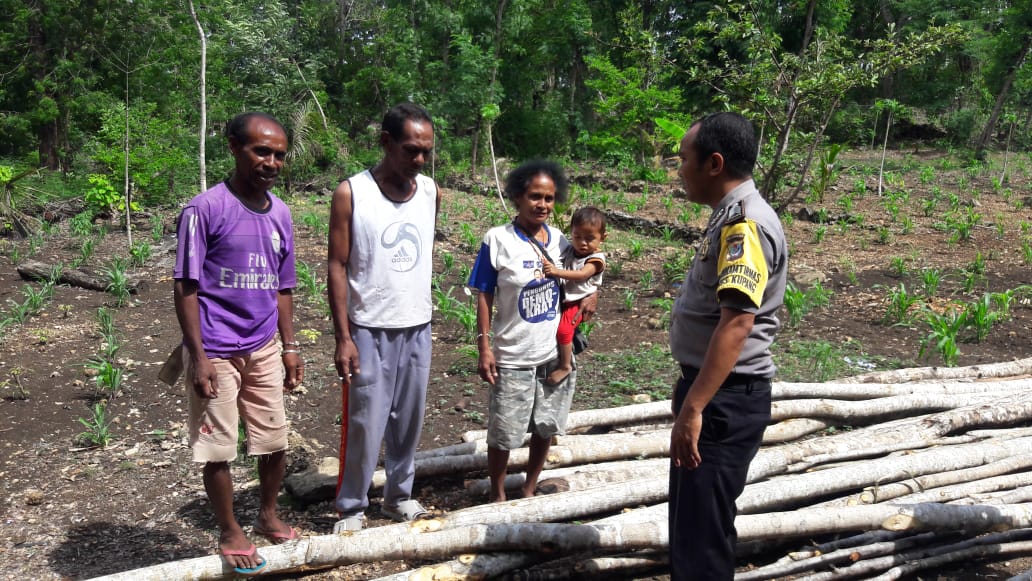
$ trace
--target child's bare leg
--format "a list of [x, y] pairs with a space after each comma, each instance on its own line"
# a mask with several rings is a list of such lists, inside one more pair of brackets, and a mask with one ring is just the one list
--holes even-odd
[[573, 346], [571, 342], [567, 344], [559, 344], [558, 347], [559, 358], [557, 366], [550, 372], [547, 378], [547, 382], [552, 385], [558, 384], [565, 380], [572, 370]]

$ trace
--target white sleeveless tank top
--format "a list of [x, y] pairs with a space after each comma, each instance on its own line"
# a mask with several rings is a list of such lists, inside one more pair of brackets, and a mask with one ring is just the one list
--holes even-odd
[[348, 264], [349, 319], [360, 326], [378, 328], [407, 328], [430, 322], [432, 315], [431, 289], [432, 263], [437, 191], [433, 180], [420, 174], [416, 178], [416, 193], [406, 202], [393, 202], [382, 193], [369, 170], [349, 178], [352, 195], [351, 246]]

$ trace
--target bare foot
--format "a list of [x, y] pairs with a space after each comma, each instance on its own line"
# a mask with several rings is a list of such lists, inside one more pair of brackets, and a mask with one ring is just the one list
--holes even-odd
[[568, 367], [557, 367], [550, 372], [546, 379], [546, 384], [553, 386], [558, 385], [564, 381], [568, 377], [572, 370], [572, 366]]
[[535, 496], [537, 488], [536, 483], [535, 486], [529, 490], [525, 488], [521, 488], [521, 493], [523, 498], [531, 498]]
[[489, 494], [489, 503], [505, 502], [507, 499], [506, 495], [504, 491], [499, 494]]

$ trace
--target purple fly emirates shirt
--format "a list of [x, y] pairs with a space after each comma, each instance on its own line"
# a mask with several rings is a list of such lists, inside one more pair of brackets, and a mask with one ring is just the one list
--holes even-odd
[[278, 323], [277, 295], [280, 290], [295, 288], [296, 280], [293, 231], [289, 208], [272, 193], [267, 194], [271, 203], [263, 212], [249, 209], [228, 188], [223, 182], [192, 199], [183, 210], [179, 219], [177, 256], [173, 277], [197, 282], [202, 343], [208, 357], [222, 358], [250, 354], [263, 346], [277, 333]]

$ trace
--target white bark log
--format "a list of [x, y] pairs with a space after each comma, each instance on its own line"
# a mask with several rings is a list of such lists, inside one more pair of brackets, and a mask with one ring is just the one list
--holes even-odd
[[968, 497], [973, 495], [999, 491], [1009, 491], [1019, 487], [1032, 486], [1032, 472], [1023, 472], [1015, 474], [1009, 474], [972, 481], [956, 485], [941, 487], [899, 497], [893, 500], [893, 504], [906, 503], [938, 502], [943, 503]]
[[646, 474], [654, 475], [658, 478], [666, 478], [668, 473], [670, 460], [664, 457], [656, 459], [631, 462], [621, 468], [610, 467], [609, 463], [598, 465], [590, 465], [567, 475], [539, 479], [538, 490], [540, 494], [554, 494], [560, 492], [595, 489], [600, 485], [627, 481], [639, 478]]
[[803, 559], [796, 560], [790, 559], [736, 574], [733, 581], [755, 581], [779, 578], [820, 568], [887, 555], [895, 555], [914, 547], [921, 546], [935, 540], [939, 533], [929, 532], [892, 540], [879, 542], [856, 547], [849, 547], [822, 553]]
[[963, 529], [968, 532], [993, 529], [1026, 528], [1032, 525], [1032, 504], [985, 506], [966, 506], [931, 504], [901, 505], [881, 504], [832, 508], [810, 509], [739, 516], [735, 521], [739, 542], [764, 538], [793, 537], [869, 530], [881, 527], [893, 531], [911, 531], [934, 530], [943, 531]]
[[1013, 361], [964, 367], [936, 367], [914, 368], [870, 373], [836, 380], [835, 383], [903, 383], [921, 381], [1013, 377], [1032, 374], [1032, 357]]
[[[420, 531], [413, 527], [404, 535], [379, 535], [375, 542], [366, 535], [361, 542], [354, 542], [355, 535], [327, 535], [310, 537], [293, 543], [262, 548], [259, 552], [268, 563], [262, 574], [291, 572], [386, 560], [433, 559], [473, 551], [522, 550], [558, 554], [598, 550], [625, 551], [666, 545], [667, 526], [654, 523], [587, 525], [578, 525], [547, 523], [520, 523], [503, 525], [471, 525], [433, 532]], [[149, 567], [99, 578], [108, 581], [120, 580], [218, 579], [234, 577], [234, 573], [219, 556], [208, 556]]]
[[970, 498], [953, 501], [954, 504], [983, 504], [987, 505], [1000, 504], [1017, 504], [1021, 503], [1032, 502], [1032, 486], [1024, 485], [1023, 487], [1010, 490], [1006, 490], [998, 492], [979, 494], [972, 494]]
[[753, 482], [775, 474], [783, 473], [790, 464], [803, 461], [809, 456], [818, 454], [841, 453], [899, 442], [920, 442], [941, 437], [964, 428], [1008, 425], [1032, 418], [1032, 393], [1017, 393], [998, 398], [990, 404], [971, 406], [878, 426], [873, 426], [831, 436], [768, 448], [761, 449], [750, 465], [748, 481]]
[[855, 450], [839, 453], [818, 454], [810, 457], [804, 462], [795, 463], [787, 467], [786, 473], [797, 473], [815, 470], [825, 470], [838, 468], [844, 465], [855, 466], [854, 462], [862, 459], [904, 454], [923, 449], [972, 443], [981, 439], [965, 435], [918, 442], [904, 442], [896, 444], [888, 444], [863, 450]]
[[857, 495], [852, 495], [817, 505], [813, 508], [825, 506], [839, 506], [855, 504], [871, 504], [884, 502], [910, 494], [953, 484], [997, 476], [1019, 470], [1032, 468], [1032, 454], [1021, 454], [975, 467], [907, 478], [898, 482], [874, 485]]
[[774, 424], [769, 425], [764, 432], [762, 444], [770, 444], [788, 442], [819, 431], [827, 428], [833, 425], [833, 422], [809, 418], [800, 418], [798, 419], [786, 419]]
[[772, 420], [777, 421], [793, 418], [815, 418], [828, 419], [855, 424], [901, 417], [908, 417], [916, 414], [954, 409], [964, 406], [981, 404], [999, 398], [999, 393], [975, 393], [973, 394], [927, 395], [922, 394], [895, 396], [859, 401], [819, 399], [786, 400], [773, 402], [771, 408]]
[[[634, 458], [667, 457], [669, 450], [669, 432], [656, 432], [641, 434], [609, 434], [602, 436], [561, 436], [549, 452], [546, 466], [551, 468]], [[415, 461], [415, 477], [420, 478], [487, 470], [487, 454], [485, 446], [484, 451], [471, 454], [441, 455], [427, 454]], [[313, 470], [304, 476], [322, 481], [308, 488], [330, 490], [336, 485], [336, 472], [324, 468], [320, 474]], [[508, 466], [510, 471], [522, 470], [526, 465], [529, 453], [528, 448], [519, 448], [511, 451]], [[370, 489], [381, 490], [387, 480], [385, 470], [379, 468], [373, 475]], [[323, 461], [327, 467], [338, 460], [324, 457]], [[472, 449], [480, 449], [481, 445], [466, 443]]]
[[[475, 454], [480, 453], [486, 453], [487, 449], [486, 440], [476, 440], [425, 450], [419, 450], [415, 453], [414, 457], [417, 461], [429, 458]], [[526, 439], [529, 440], [529, 433]]]
[[894, 567], [880, 576], [874, 577], [871, 581], [886, 581], [900, 579], [914, 572], [926, 569], [940, 567], [953, 563], [989, 556], [997, 557], [1016, 556], [1032, 554], [1032, 541], [1015, 541], [1015, 542], [992, 544], [988, 545], [982, 544], [933, 556], [918, 560], [903, 563]]
[[1032, 437], [1013, 440], [983, 442], [934, 448], [907, 455], [870, 460], [864, 462], [861, 469], [854, 465], [801, 474], [776, 477], [769, 480], [748, 485], [737, 501], [739, 513], [746, 514], [774, 510], [799, 504], [811, 498], [831, 495], [876, 484], [880, 481], [896, 481], [916, 475], [942, 472], [975, 466], [1021, 454], [1032, 447]]
[[[598, 464], [589, 464], [564, 467], [542, 471], [539, 480], [539, 491], [543, 484], [550, 480], [565, 478], [583, 473], [591, 474], [618, 473], [628, 474], [632, 476], [623, 480], [638, 478], [645, 474], [665, 475], [670, 461], [665, 458], [655, 458], [657, 459], [617, 461]], [[483, 496], [488, 495], [490, 484], [489, 478], [466, 481], [465, 487], [470, 495]], [[515, 490], [521, 487], [525, 480], [525, 474], [508, 474], [505, 480], [505, 490]], [[619, 478], [602, 476], [610, 482], [619, 482]], [[542, 490], [543, 493], [551, 494], [552, 492]], [[576, 487], [572, 489], [581, 489]]]
[[987, 555], [1019, 554], [1029, 550], [1028, 541], [1015, 539], [1025, 539], [1029, 536], [1028, 531], [1008, 531], [1003, 533], [991, 534], [958, 542], [920, 548], [903, 553], [858, 562], [851, 566], [838, 569], [834, 571], [820, 573], [802, 578], [813, 581], [850, 578], [863, 575], [870, 579], [888, 580], [900, 578], [906, 574], [926, 568], [946, 565], [961, 559], [969, 559]]
[[[397, 556], [399, 547], [411, 542], [403, 539], [449, 530], [460, 530], [475, 526], [505, 529], [504, 525], [520, 522], [545, 522], [549, 520], [571, 520], [594, 514], [617, 510], [623, 506], [655, 503], [666, 496], [667, 483], [653, 478], [645, 478], [627, 483], [603, 486], [595, 490], [529, 498], [462, 509], [440, 518], [423, 520], [369, 529], [347, 534], [309, 537], [294, 543], [261, 548], [259, 552], [270, 564], [267, 573], [323, 568], [365, 561], [353, 560], [359, 558], [374, 561], [408, 558], [433, 559], [437, 553], [425, 552], [416, 557]], [[102, 578], [114, 580], [185, 579], [218, 579], [233, 575], [231, 569], [223, 570], [225, 561], [216, 555], [159, 565]], [[608, 519], [599, 525], [622, 527], [626, 522], [648, 529], [655, 540], [664, 546], [666, 540], [665, 504], [654, 508], [645, 520], [633, 518], [629, 515], [617, 520]], [[469, 552], [472, 548], [468, 547], [440, 555], [447, 556]], [[631, 544], [628, 548], [641, 548], [646, 545]], [[477, 550], [490, 550], [491, 546], [481, 546]], [[352, 547], [366, 547], [353, 552]], [[337, 556], [344, 561], [332, 561]]]
[[776, 400], [815, 398], [826, 398], [842, 400], [862, 400], [907, 395], [944, 395], [982, 393], [1004, 393], [1032, 388], [1032, 378], [1002, 381], [911, 383], [900, 384], [890, 383], [799, 383], [775, 382], [772, 386], [772, 398]]
[[[544, 559], [543, 554], [536, 552], [513, 552], [470, 554], [464, 554], [450, 561], [427, 566], [378, 579], [375, 581], [423, 581], [447, 579], [453, 581], [467, 580], [472, 581], [493, 578], [511, 570], [527, 566]], [[665, 523], [667, 518], [667, 503], [641, 509], [625, 511], [616, 515], [588, 523], [592, 525], [613, 524], [627, 525], [645, 523]]]
[[[660, 401], [619, 407], [576, 411], [568, 414], [566, 427], [567, 431], [587, 426], [607, 426], [670, 420], [672, 416], [670, 399]], [[466, 442], [486, 439], [486, 430], [466, 431], [461, 438]]]

